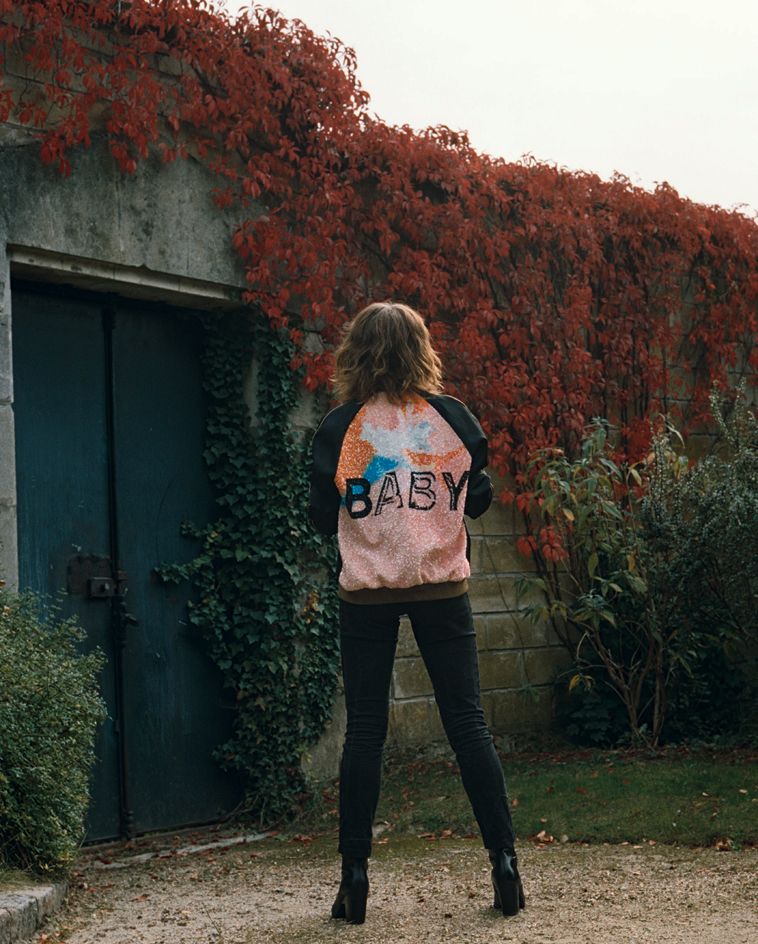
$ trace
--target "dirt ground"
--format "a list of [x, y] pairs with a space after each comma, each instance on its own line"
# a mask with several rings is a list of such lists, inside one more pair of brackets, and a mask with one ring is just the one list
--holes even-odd
[[[758, 849], [723, 851], [656, 845], [521, 844], [518, 850], [527, 909], [508, 919], [493, 910], [488, 859], [478, 839], [451, 838], [433, 841], [418, 837], [382, 836], [370, 862], [370, 891], [366, 924], [352, 927], [328, 917], [338, 882], [339, 863], [333, 838], [291, 841], [274, 838], [184, 853], [187, 837], [154, 839], [151, 845], [86, 850], [73, 877], [67, 903], [36, 939], [47, 944], [64, 940], [73, 944], [307, 944], [359, 940], [367, 944], [513, 941], [525, 944], [603, 944], [612, 940], [633, 944], [744, 944], [758, 941]], [[193, 843], [219, 840], [218, 833], [193, 833]], [[162, 850], [164, 855], [136, 862], [134, 856]]]

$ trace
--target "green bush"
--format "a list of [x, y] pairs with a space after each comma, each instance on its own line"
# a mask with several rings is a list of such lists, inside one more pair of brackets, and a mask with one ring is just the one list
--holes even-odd
[[89, 777], [94, 758], [95, 730], [107, 714], [99, 692], [97, 675], [104, 662], [99, 650], [82, 655], [76, 646], [85, 636], [75, 621], [44, 610], [41, 601], [31, 594], [13, 594], [0, 587], [0, 866], [40, 871], [56, 870], [69, 864], [83, 839], [85, 816], [89, 800]]
[[[575, 668], [569, 683], [569, 700], [582, 702], [574, 707], [573, 726], [586, 727], [590, 742], [605, 744], [613, 739], [620, 715], [609, 706], [608, 697], [619, 702], [632, 740], [652, 746], [658, 744], [665, 711], [665, 688], [668, 670], [667, 657], [675, 645], [674, 632], [659, 625], [656, 608], [647, 588], [648, 561], [638, 528], [639, 501], [632, 487], [643, 482], [639, 468], [617, 461], [609, 441], [609, 425], [598, 419], [583, 441], [579, 457], [570, 458], [560, 449], [538, 450], [530, 464], [533, 499], [530, 514], [531, 537], [522, 540], [534, 553], [539, 576], [520, 581], [520, 590], [530, 583], [544, 591], [546, 603], [527, 607], [533, 619], [549, 619], [558, 636], [571, 653]], [[585, 696], [574, 694], [585, 688]]]
[[736, 732], [745, 719], [754, 695], [758, 636], [758, 422], [748, 402], [743, 388], [728, 396], [713, 392], [710, 406], [719, 432], [712, 452], [688, 467], [679, 450], [673, 447], [671, 437], [660, 435], [655, 439], [653, 473], [642, 504], [641, 533], [656, 564], [649, 574], [650, 591], [659, 602], [661, 618], [680, 627], [688, 654], [669, 686], [666, 737], [676, 739], [691, 736], [702, 738]]
[[711, 454], [692, 464], [685, 455], [681, 438], [671, 426], [655, 435], [651, 457], [633, 465], [618, 460], [609, 439], [609, 426], [599, 419], [583, 441], [580, 455], [573, 460], [558, 450], [540, 450], [532, 460], [531, 536], [521, 539], [534, 553], [539, 576], [524, 580], [543, 589], [547, 603], [528, 607], [535, 619], [549, 619], [575, 661], [566, 694], [560, 699], [556, 717], [568, 735], [581, 743], [612, 747], [630, 741], [656, 746], [661, 742], [731, 736], [749, 730], [756, 685], [755, 657], [758, 645], [758, 423], [742, 389], [727, 397], [713, 393], [711, 407], [720, 435]]
[[602, 684], [600, 673], [596, 670], [590, 674], [585, 668], [584, 683], [576, 686], [569, 691], [561, 691], [556, 702], [555, 719], [557, 727], [573, 742], [579, 745], [601, 748], [618, 748], [629, 742], [629, 723], [627, 713], [621, 700], [615, 692]]

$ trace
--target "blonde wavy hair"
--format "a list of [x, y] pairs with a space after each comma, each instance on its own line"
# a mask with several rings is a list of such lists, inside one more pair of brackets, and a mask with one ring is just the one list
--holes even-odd
[[335, 372], [331, 379], [336, 397], [341, 402], [354, 401], [363, 402], [378, 392], [383, 392], [392, 403], [400, 403], [411, 395], [424, 393], [439, 394], [443, 389], [441, 360], [433, 348], [430, 335], [422, 316], [410, 306], [389, 301], [371, 303], [359, 312], [345, 327], [342, 339], [335, 352]]

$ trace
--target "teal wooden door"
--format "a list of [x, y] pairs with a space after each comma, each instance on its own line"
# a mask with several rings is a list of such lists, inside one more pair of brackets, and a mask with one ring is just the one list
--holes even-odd
[[188, 312], [14, 284], [12, 296], [20, 584], [45, 594], [62, 594], [64, 612], [75, 614], [87, 631], [87, 646], [99, 645], [108, 659], [100, 682], [110, 715], [98, 734], [87, 839], [94, 840], [218, 820], [241, 800], [240, 780], [220, 771], [210, 754], [231, 732], [233, 706], [203, 641], [187, 621], [187, 589], [163, 586], [153, 572], [159, 564], [189, 559], [196, 548], [179, 533], [182, 520], [204, 523], [213, 513], [213, 498], [202, 458], [205, 409], [200, 370], [202, 332], [196, 315]]

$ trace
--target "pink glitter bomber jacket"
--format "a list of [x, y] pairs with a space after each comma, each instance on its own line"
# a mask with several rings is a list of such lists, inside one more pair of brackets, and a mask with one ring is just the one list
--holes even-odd
[[340, 598], [353, 603], [396, 602], [453, 597], [467, 592], [470, 573], [470, 539], [463, 515], [476, 519], [490, 506], [493, 493], [491, 481], [484, 469], [487, 464], [487, 439], [477, 419], [460, 400], [448, 395], [415, 394], [399, 405], [392, 404], [383, 392], [362, 403], [350, 401], [328, 412], [313, 435], [309, 518], [321, 533], [338, 535], [338, 591]]

